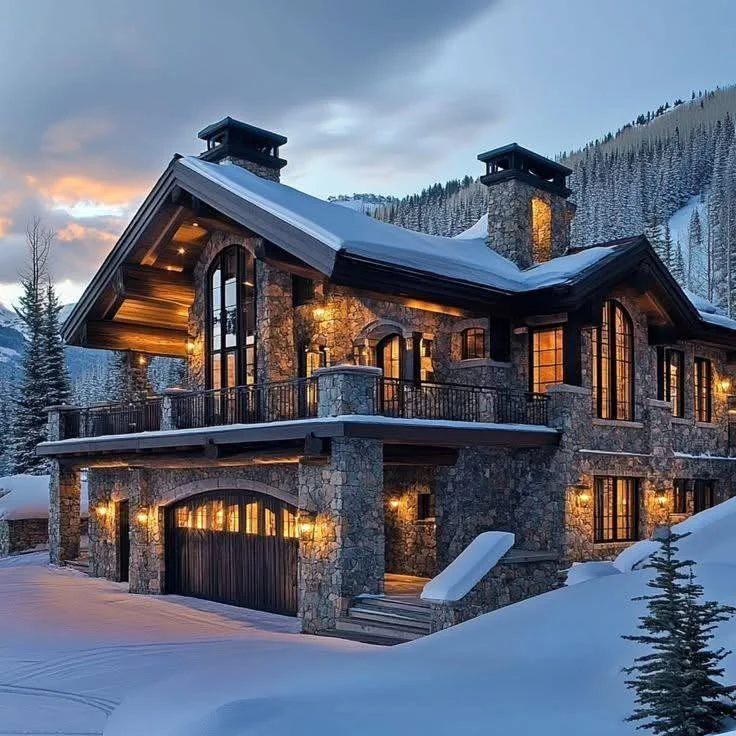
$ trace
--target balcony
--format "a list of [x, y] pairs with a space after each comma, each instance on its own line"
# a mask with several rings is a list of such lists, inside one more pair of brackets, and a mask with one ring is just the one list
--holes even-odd
[[[188, 392], [175, 390], [137, 402], [98, 405], [85, 408], [69, 408], [61, 413], [62, 436], [67, 439], [129, 434], [165, 430], [198, 429], [239, 424], [257, 424], [318, 418], [319, 390], [318, 378], [313, 377], [217, 390]], [[373, 376], [372, 383], [374, 414], [392, 418], [483, 423], [548, 425], [548, 396], [541, 394], [505, 389], [453, 384], [417, 382]]]

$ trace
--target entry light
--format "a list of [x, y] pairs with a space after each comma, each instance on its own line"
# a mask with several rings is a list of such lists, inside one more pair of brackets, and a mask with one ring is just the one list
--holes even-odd
[[667, 496], [663, 493], [659, 493], [656, 498], [657, 502], [660, 507], [660, 508], [664, 508], [666, 506], [667, 502]]
[[575, 485], [574, 484], [573, 489], [576, 497], [578, 501], [582, 504], [587, 504], [590, 500], [591, 496], [587, 485], [583, 483], [579, 483]]
[[108, 515], [109, 511], [108, 507], [104, 505], [100, 505], [96, 507], [96, 511], [97, 515], [101, 517], [106, 517], [104, 516]]
[[306, 541], [311, 541], [314, 537], [316, 515], [312, 512], [304, 510], [300, 510], [298, 518], [298, 524], [299, 536]]
[[186, 349], [187, 353], [192, 354], [194, 351], [194, 342], [190, 340], [189, 339], [186, 343]]
[[390, 504], [391, 509], [395, 510], [399, 508], [400, 503], [399, 499], [395, 498], [391, 498], [389, 501], [389, 506]]
[[149, 519], [149, 515], [147, 511], [142, 509], [136, 515], [136, 520], [142, 525], [147, 523]]
[[730, 379], [726, 378], [722, 378], [720, 382], [720, 386], [722, 390], [722, 391], [727, 392], [729, 391], [731, 387], [731, 383]]

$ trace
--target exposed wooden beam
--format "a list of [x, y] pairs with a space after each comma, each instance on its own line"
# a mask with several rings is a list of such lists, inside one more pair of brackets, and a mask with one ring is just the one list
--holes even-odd
[[187, 330], [188, 324], [188, 309], [184, 306], [156, 300], [124, 299], [117, 309], [114, 315], [114, 321], [144, 326], [151, 326], [156, 327], [162, 325], [178, 330]]
[[85, 333], [83, 337], [83, 345], [87, 347], [112, 350], [132, 350], [148, 354], [170, 357], [185, 358], [187, 354], [187, 345], [188, 335], [186, 331], [156, 327], [143, 326], [111, 321], [88, 321], [85, 325]]
[[122, 298], [143, 301], [166, 302], [188, 308], [192, 305], [195, 297], [195, 291], [192, 281], [191, 276], [184, 273], [145, 266], [136, 266], [126, 265], [117, 272], [115, 280], [115, 290]]
[[169, 241], [178, 228], [184, 214], [184, 208], [179, 205], [174, 211], [166, 223], [153, 243], [148, 249], [141, 260], [141, 264], [150, 265], [156, 261], [156, 252], [161, 244]]

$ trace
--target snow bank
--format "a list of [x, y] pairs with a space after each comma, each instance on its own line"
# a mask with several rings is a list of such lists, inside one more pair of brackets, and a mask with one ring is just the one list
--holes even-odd
[[[33, 519], [49, 518], [49, 486], [50, 476], [13, 475], [0, 478], [0, 518], [8, 520]], [[88, 512], [88, 503], [86, 478], [83, 474], [81, 501], [81, 513], [85, 516]]]
[[514, 533], [490, 531], [479, 535], [462, 551], [459, 556], [439, 574], [425, 585], [421, 595], [421, 599], [450, 602], [461, 600], [498, 562], [513, 546], [515, 539]]
[[574, 564], [567, 572], [565, 585], [570, 586], [609, 575], [620, 574], [621, 570], [614, 566], [612, 562], [608, 561], [591, 561], [587, 562]]

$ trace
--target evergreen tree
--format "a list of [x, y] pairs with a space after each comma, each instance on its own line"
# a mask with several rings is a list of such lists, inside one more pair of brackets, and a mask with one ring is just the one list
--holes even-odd
[[640, 620], [640, 634], [623, 637], [645, 646], [650, 651], [637, 657], [633, 666], [623, 671], [634, 677], [625, 684], [636, 692], [636, 708], [627, 721], [642, 722], [639, 727], [667, 736], [703, 736], [718, 732], [721, 721], [736, 714], [732, 697], [736, 688], [720, 683], [724, 670], [718, 664], [730, 653], [720, 649], [712, 651], [709, 647], [717, 625], [736, 613], [736, 609], [713, 602], [702, 600], [703, 588], [695, 583], [692, 560], [678, 560], [677, 541], [682, 538], [668, 530], [660, 540], [661, 547], [652, 557], [648, 566], [656, 572], [647, 584], [655, 593], [635, 599], [647, 601], [647, 612]]
[[35, 452], [35, 446], [46, 438], [47, 415], [44, 409], [48, 405], [45, 378], [46, 361], [44, 355], [44, 286], [48, 258], [54, 233], [42, 226], [40, 220], [34, 219], [26, 228], [26, 242], [28, 250], [28, 263], [20, 278], [23, 291], [16, 312], [26, 325], [27, 335], [21, 362], [22, 372], [18, 393], [14, 405], [14, 419], [9, 449], [13, 473], [42, 474], [45, 463]]
[[63, 341], [61, 336], [59, 315], [62, 307], [57, 297], [52, 283], [49, 279], [46, 286], [45, 302], [43, 306], [43, 319], [41, 336], [42, 352], [42, 376], [46, 397], [47, 405], [56, 405], [68, 402], [70, 395], [70, 381], [66, 365]]

